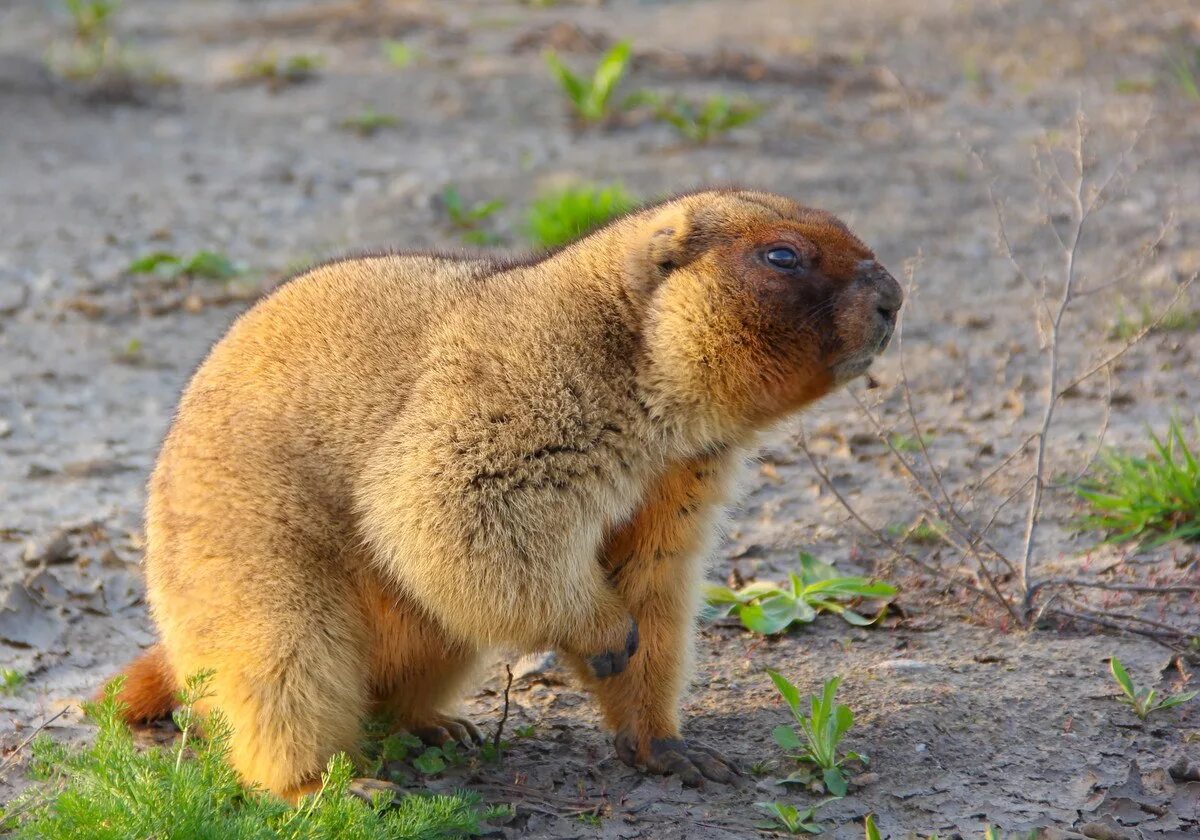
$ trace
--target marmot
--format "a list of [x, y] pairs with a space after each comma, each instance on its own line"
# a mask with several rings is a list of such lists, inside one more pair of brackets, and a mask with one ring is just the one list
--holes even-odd
[[452, 705], [491, 646], [558, 650], [596, 695], [622, 761], [694, 783], [731, 780], [735, 767], [713, 750], [681, 739], [679, 714], [705, 557], [737, 469], [754, 450], [758, 433], [865, 370], [891, 337], [902, 290], [864, 244], [836, 217], [771, 193], [725, 190], [686, 194], [625, 216], [555, 252], [525, 262], [388, 253], [330, 262], [290, 280], [239, 318], [212, 350], [185, 390], [149, 483], [145, 561], [149, 602], [162, 640], [128, 668], [121, 694], [129, 721], [168, 714], [184, 676], [211, 669], [209, 709], [219, 709], [232, 727], [231, 762], [244, 779], [292, 801], [315, 787], [332, 754], [357, 751], [364, 716], [376, 710], [435, 743], [479, 737], [474, 726], [453, 716]]

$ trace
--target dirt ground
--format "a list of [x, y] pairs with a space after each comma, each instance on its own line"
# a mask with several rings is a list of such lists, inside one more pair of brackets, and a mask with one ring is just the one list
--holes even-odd
[[[540, 190], [575, 179], [621, 182], [641, 197], [726, 181], [771, 188], [843, 215], [898, 277], [907, 261], [921, 258], [905, 319], [906, 372], [933, 457], [955, 485], [987, 472], [1038, 425], [1045, 366], [1028, 289], [998, 252], [988, 184], [995, 177], [1018, 251], [1034, 269], [1060, 265], [1030, 161], [1035, 142], [1068, 136], [1077, 107], [1088, 115], [1090, 152], [1102, 172], [1140, 125], [1135, 172], [1085, 234], [1080, 261], [1085, 287], [1102, 287], [1170, 215], [1174, 223], [1150, 258], [1125, 284], [1082, 298], [1068, 326], [1067, 366], [1078, 366], [1120, 346], [1109, 337], [1118, 314], [1164, 303], [1200, 263], [1200, 106], [1171, 78], [1170, 59], [1200, 43], [1200, 7], [1190, 0], [996, 0], [764, 0], [527, 4], [486, 0], [389, 4], [372, 20], [309, 2], [125, 0], [117, 36], [180, 81], [176, 87], [95, 90], [48, 74], [43, 56], [67, 30], [56, 3], [10, 0], [0, 7], [0, 604], [0, 662], [28, 674], [25, 687], [0, 699], [0, 746], [10, 750], [47, 716], [86, 695], [153, 638], [138, 572], [143, 484], [181, 388], [208, 347], [247, 303], [299, 265], [364, 248], [461, 248], [436, 199], [451, 183], [469, 200], [504, 199], [494, 228], [519, 250], [522, 210]], [[849, 571], [885, 573], [902, 588], [903, 617], [866, 631], [830, 619], [770, 641], [727, 626], [703, 626], [686, 732], [763, 771], [734, 787], [697, 791], [631, 771], [616, 760], [591, 704], [552, 664], [524, 662], [513, 688], [510, 727], [533, 724], [498, 766], [452, 769], [431, 787], [470, 787], [517, 808], [508, 837], [756, 837], [757, 801], [815, 802], [815, 795], [775, 784], [788, 771], [769, 734], [787, 715], [762, 669], [781, 669], [807, 693], [836, 673], [858, 718], [849, 745], [871, 755], [870, 772], [819, 816], [833, 837], [861, 837], [861, 817], [872, 812], [886, 835], [980, 835], [984, 824], [1127, 837], [1200, 837], [1200, 784], [1178, 768], [1200, 764], [1200, 702], [1141, 723], [1116, 702], [1105, 659], [1117, 653], [1140, 681], [1169, 688], [1183, 682], [1167, 650], [1149, 641], [1057, 627], [1017, 633], [993, 610], [962, 596], [946, 597], [859, 531], [796, 448], [790, 426], [755, 466], [713, 566], [712, 578], [782, 576], [804, 549]], [[649, 120], [576, 134], [540, 54], [549, 45], [581, 67], [619, 38], [632, 38], [637, 59], [624, 88], [749, 96], [767, 106], [762, 117], [709, 147], [683, 146], [667, 126]], [[1110, 401], [1102, 382], [1088, 383], [1064, 404], [1051, 449], [1050, 474], [1069, 474], [1089, 448], [1111, 401], [1110, 442], [1130, 445], [1178, 411], [1190, 418], [1200, 397], [1200, 336], [1193, 330], [1156, 333], [1121, 360]], [[877, 526], [912, 523], [919, 503], [852, 399], [841, 393], [801, 419], [839, 490]], [[1061, 574], [1200, 581], [1200, 554], [1182, 545], [1128, 557], [1069, 527], [1078, 509], [1070, 492], [1051, 493], [1037, 565]], [[230, 284], [128, 277], [123, 267], [148, 251], [225, 251], [248, 271]], [[237, 63], [271, 52], [321, 56], [314, 79], [278, 89], [233, 83]], [[894, 349], [874, 371], [882, 387], [867, 394], [889, 424], [904, 420]], [[499, 720], [501, 662], [467, 706], [487, 729]], [[401, 121], [367, 138], [339, 127], [366, 105]], [[1010, 549], [1023, 535], [1020, 505], [999, 515], [992, 539]], [[1019, 468], [975, 502], [985, 517], [1023, 476]], [[413, 46], [414, 62], [396, 69], [379, 50], [385, 36]], [[87, 725], [73, 709], [48, 728], [62, 738], [87, 737]], [[938, 546], [913, 546], [926, 561], [951, 568], [965, 561]], [[24, 785], [19, 769], [0, 782], [0, 802]], [[1166, 612], [1194, 622], [1200, 611], [1193, 600]], [[599, 824], [576, 816], [598, 805]]]

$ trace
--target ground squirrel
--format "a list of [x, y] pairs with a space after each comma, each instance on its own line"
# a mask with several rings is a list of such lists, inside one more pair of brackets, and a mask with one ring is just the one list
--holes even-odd
[[209, 709], [220, 709], [232, 727], [231, 762], [244, 779], [291, 800], [314, 788], [333, 753], [357, 751], [364, 715], [378, 711], [433, 742], [478, 738], [476, 727], [451, 714], [458, 696], [491, 646], [558, 650], [597, 696], [622, 761], [693, 783], [730, 780], [734, 766], [710, 749], [681, 739], [679, 714], [704, 561], [737, 469], [753, 452], [759, 432], [865, 370], [890, 339], [902, 291], [869, 249], [833, 216], [770, 193], [726, 190], [690, 193], [634, 212], [554, 252], [526, 262], [407, 254], [364, 256], [324, 264], [294, 278], [240, 317], [209, 355], [186, 389], [149, 484], [146, 563], [149, 601], [162, 641], [129, 666], [121, 693], [130, 721], [165, 715], [184, 676], [211, 668]]

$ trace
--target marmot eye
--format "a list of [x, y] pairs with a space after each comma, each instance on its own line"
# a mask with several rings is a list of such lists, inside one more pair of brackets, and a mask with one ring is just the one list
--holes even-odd
[[795, 251], [789, 248], [783, 247], [775, 247], [766, 252], [765, 258], [768, 263], [778, 268], [789, 269], [795, 268], [799, 263], [799, 259]]

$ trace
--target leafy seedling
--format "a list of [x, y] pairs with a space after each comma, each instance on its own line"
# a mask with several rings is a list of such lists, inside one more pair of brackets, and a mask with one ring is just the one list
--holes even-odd
[[756, 802], [754, 806], [766, 812], [770, 820], [755, 824], [757, 828], [780, 831], [793, 835], [822, 833], [823, 828], [815, 822], [815, 811], [831, 799], [826, 799], [802, 810], [792, 805], [779, 802]]
[[618, 184], [603, 186], [592, 184], [581, 184], [540, 196], [527, 212], [526, 232], [534, 247], [548, 249], [563, 245], [580, 237], [635, 208], [638, 202]]
[[566, 96], [576, 119], [585, 124], [596, 124], [610, 118], [613, 107], [613, 98], [616, 88], [626, 72], [630, 61], [631, 46], [629, 41], [621, 41], [613, 46], [600, 60], [590, 77], [577, 75], [566, 66], [554, 51], [547, 51], [545, 58], [551, 72]]
[[1200, 48], [1195, 48], [1189, 53], [1185, 51], [1171, 58], [1169, 63], [1171, 74], [1179, 88], [1188, 99], [1200, 102]]
[[483, 229], [484, 223], [504, 206], [504, 202], [500, 200], [481, 201], [468, 206], [455, 186], [446, 186], [441, 195], [441, 202], [451, 223], [465, 242], [476, 245], [490, 245], [500, 241], [500, 237]]
[[399, 124], [399, 119], [393, 115], [376, 112], [374, 108], [366, 106], [359, 113], [343, 120], [340, 124], [342, 128], [356, 133], [364, 137], [371, 137], [382, 129], [393, 127]]
[[26, 683], [26, 678], [24, 674], [13, 668], [4, 668], [0, 670], [0, 694], [11, 695], [15, 694]]
[[[735, 615], [748, 630], [767, 636], [783, 632], [793, 625], [811, 623], [820, 612], [839, 614], [848, 623], [858, 626], [870, 625], [883, 616], [887, 603], [896, 593], [895, 586], [855, 576], [841, 578], [833, 566], [817, 560], [809, 553], [801, 553], [798, 573], [791, 573], [787, 583], [781, 586], [767, 581], [751, 583], [737, 590], [712, 584], [705, 589], [706, 608], [705, 616], [712, 619]], [[884, 600], [884, 607], [873, 617], [867, 617], [846, 606], [863, 599]]]
[[166, 278], [173, 278], [181, 276], [215, 280], [229, 280], [242, 272], [226, 254], [202, 249], [186, 259], [176, 254], [164, 251], [152, 252], [133, 261], [125, 268], [126, 274], [153, 274]]
[[736, 101], [719, 94], [699, 103], [677, 97], [660, 98], [655, 104], [656, 116], [669, 124], [685, 139], [694, 143], [705, 144], [735, 128], [748, 124], [759, 117], [764, 109], [762, 105], [747, 101]]
[[244, 63], [238, 68], [238, 76], [244, 81], [265, 83], [270, 90], [275, 91], [287, 85], [305, 82], [315, 77], [323, 63], [323, 59], [320, 55], [300, 54], [281, 56], [273, 52]]
[[416, 50], [410, 45], [400, 40], [385, 40], [382, 45], [382, 52], [393, 67], [404, 68], [413, 62], [417, 55]]
[[1118, 658], [1114, 656], [1110, 659], [1110, 670], [1114, 679], [1125, 695], [1116, 699], [1130, 706], [1139, 719], [1144, 720], [1154, 712], [1175, 707], [1192, 700], [1199, 692], [1195, 691], [1185, 692], [1167, 696], [1159, 700], [1156, 690], [1148, 687], [1137, 690], [1126, 670]]
[[[1192, 541], [1200, 540], [1200, 461], [1185, 437], [1183, 424], [1174, 418], [1170, 423], [1164, 440], [1148, 430], [1153, 450], [1145, 457], [1114, 450], [1102, 452], [1093, 473], [1077, 487], [1077, 492], [1090, 506], [1092, 512], [1081, 519], [1082, 526], [1109, 532], [1108, 542], [1136, 541], [1146, 549], [1176, 539]], [[1194, 425], [1196, 436], [1200, 440], [1200, 417]]]
[[801, 700], [798, 689], [779, 673], [768, 669], [768, 674], [791, 711], [800, 733], [793, 727], [781, 725], [772, 730], [773, 738], [789, 757], [805, 767], [791, 774], [781, 783], [808, 784], [814, 781], [814, 770], [820, 772], [820, 780], [827, 792], [838, 797], [846, 795], [847, 783], [844, 767], [848, 762], [868, 763], [867, 756], [855, 752], [839, 753], [839, 743], [855, 722], [850, 707], [836, 702], [836, 693], [841, 679], [835, 676], [824, 684], [821, 694]]

